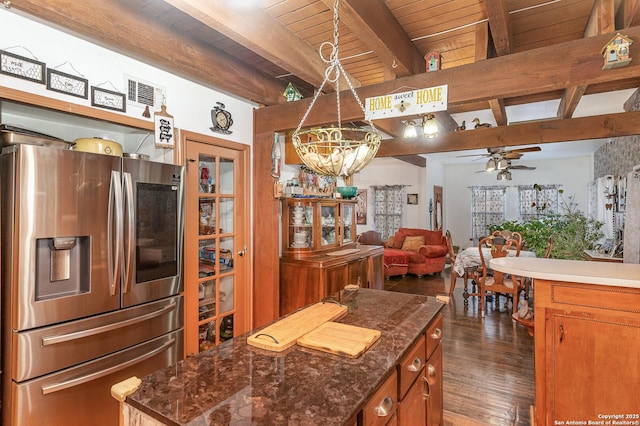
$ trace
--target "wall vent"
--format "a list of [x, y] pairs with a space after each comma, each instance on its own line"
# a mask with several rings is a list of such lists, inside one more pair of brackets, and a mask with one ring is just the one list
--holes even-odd
[[139, 106], [143, 108], [147, 106], [159, 109], [164, 100], [166, 103], [166, 88], [154, 83], [149, 82], [129, 75], [125, 75], [125, 86], [127, 89], [127, 104]]

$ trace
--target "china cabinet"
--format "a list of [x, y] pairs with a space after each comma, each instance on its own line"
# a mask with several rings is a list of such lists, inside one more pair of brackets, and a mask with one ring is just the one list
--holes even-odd
[[300, 258], [317, 254], [323, 252], [334, 250], [339, 247], [346, 247], [356, 244], [355, 200], [339, 200], [327, 198], [283, 198], [282, 227], [283, 257]]
[[348, 284], [355, 284], [367, 288], [383, 289], [383, 247], [360, 245], [356, 242], [355, 201], [324, 198], [287, 198], [282, 200], [282, 257], [280, 263], [280, 315], [284, 315], [328, 296], [341, 290]]

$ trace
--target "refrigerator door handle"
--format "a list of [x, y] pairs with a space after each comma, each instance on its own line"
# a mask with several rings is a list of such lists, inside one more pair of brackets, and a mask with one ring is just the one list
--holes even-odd
[[108, 252], [108, 261], [110, 292], [113, 297], [116, 293], [119, 282], [122, 258], [122, 224], [123, 220], [122, 199], [122, 190], [120, 172], [113, 170], [111, 174], [110, 191], [108, 209], [108, 226], [107, 235], [109, 247]]
[[150, 313], [119, 322], [66, 334], [54, 336], [46, 336], [42, 338], [42, 345], [45, 346], [57, 344], [90, 336], [115, 330], [152, 319], [166, 314], [176, 309], [176, 303], [171, 303], [171, 304]]
[[47, 395], [92, 381], [119, 371], [146, 360], [164, 351], [174, 345], [176, 342], [176, 338], [172, 338], [156, 349], [138, 357], [134, 358], [115, 366], [73, 379], [49, 385], [42, 386], [42, 394]]
[[124, 271], [125, 283], [124, 281], [123, 293], [126, 293], [130, 291], [133, 279], [133, 256], [135, 232], [134, 201], [133, 185], [131, 173], [125, 172], [123, 173], [124, 183], [124, 191], [126, 211], [126, 232], [127, 240], [123, 249], [125, 257]]

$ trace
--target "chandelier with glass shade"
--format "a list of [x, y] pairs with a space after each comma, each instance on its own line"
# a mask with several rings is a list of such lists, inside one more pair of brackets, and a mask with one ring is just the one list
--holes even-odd
[[[340, 176], [350, 183], [352, 175], [363, 169], [375, 157], [380, 145], [381, 137], [370, 119], [366, 119], [369, 128], [349, 127], [343, 127], [341, 118], [340, 103], [340, 76], [344, 77], [364, 116], [366, 116], [365, 109], [338, 58], [339, 49], [338, 36], [339, 15], [338, 10], [339, 0], [336, 0], [333, 7], [334, 43], [323, 42], [319, 50], [321, 59], [328, 64], [323, 81], [316, 93], [292, 136], [293, 144], [296, 151], [303, 163], [318, 174], [336, 177]], [[337, 112], [337, 125], [321, 128], [312, 128], [308, 130], [301, 130], [306, 119], [327, 82], [335, 83]], [[329, 46], [330, 52], [328, 59], [321, 53]]]

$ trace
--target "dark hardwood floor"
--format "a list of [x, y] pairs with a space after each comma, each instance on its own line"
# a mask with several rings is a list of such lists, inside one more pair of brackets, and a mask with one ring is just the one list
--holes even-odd
[[[470, 297], [468, 307], [464, 306], [462, 294], [462, 279], [459, 278], [452, 299], [443, 309], [443, 329], [444, 426], [490, 425], [508, 425], [521, 426], [530, 425], [530, 408], [534, 403], [534, 372], [533, 339], [522, 326], [512, 322], [510, 305], [505, 312], [503, 298], [498, 308], [493, 302], [489, 303], [487, 313], [483, 319], [478, 312], [478, 302], [476, 297]], [[384, 281], [386, 290], [433, 296], [447, 294], [449, 285], [448, 268], [444, 273], [418, 278], [414, 276], [392, 277]]]

